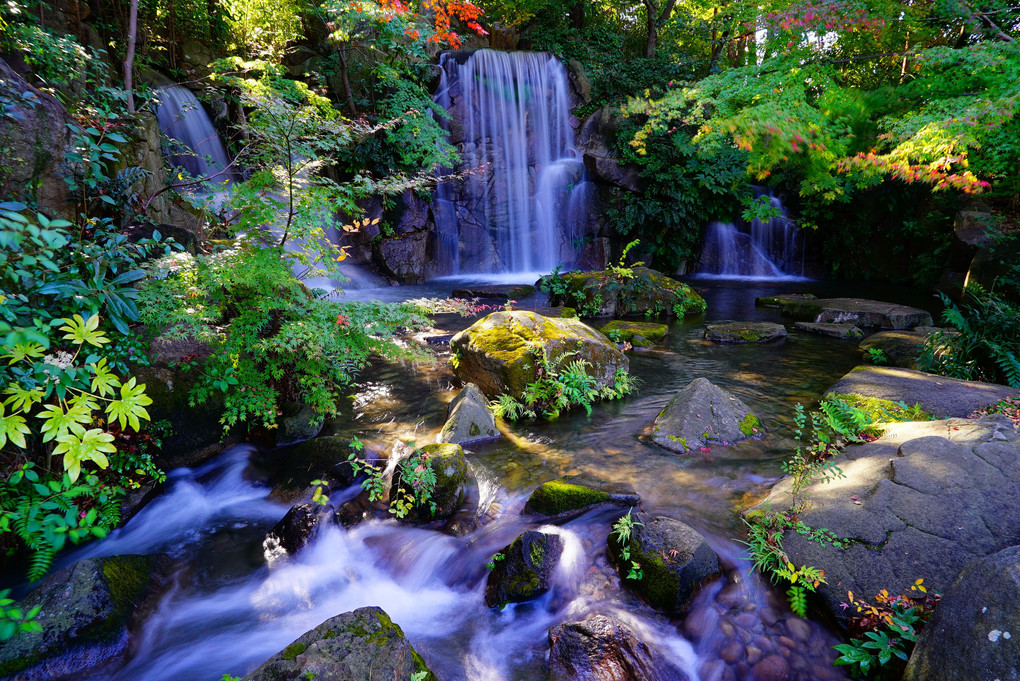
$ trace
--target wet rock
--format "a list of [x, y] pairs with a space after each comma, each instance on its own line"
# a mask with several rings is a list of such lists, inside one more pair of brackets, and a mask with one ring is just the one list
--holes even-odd
[[744, 646], [738, 640], [730, 640], [722, 648], [719, 653], [720, 658], [729, 664], [734, 664], [739, 660], [743, 659]]
[[965, 417], [979, 408], [1016, 395], [1016, 389], [1007, 386], [948, 378], [903, 368], [861, 365], [855, 368], [845, 375], [826, 391], [826, 397], [834, 395], [854, 394], [898, 402], [902, 401], [909, 405], [919, 404], [925, 411], [938, 417]]
[[543, 483], [532, 494], [525, 505], [524, 512], [550, 516], [554, 516], [574, 511], [580, 513], [602, 504], [610, 504], [622, 507], [637, 506], [641, 501], [631, 485], [623, 483], [613, 483], [592, 475], [574, 475]]
[[786, 620], [786, 626], [791, 635], [798, 640], [806, 643], [810, 637], [811, 633], [810, 625], [804, 620], [800, 618], [792, 617]]
[[496, 427], [495, 420], [486, 398], [476, 384], [468, 383], [451, 402], [448, 411], [448, 418], [437, 438], [437, 443], [453, 443], [461, 445], [500, 438], [500, 432]]
[[338, 436], [326, 436], [312, 438], [281, 452], [276, 461], [283, 469], [274, 486], [271, 496], [276, 500], [291, 503], [307, 495], [313, 480], [322, 479], [330, 483], [330, 489], [336, 490], [347, 486], [354, 482], [355, 475], [348, 458], [352, 452], [349, 439]]
[[657, 416], [651, 430], [652, 441], [673, 452], [687, 453], [712, 444], [740, 442], [765, 431], [759, 418], [738, 398], [713, 384], [705, 378], [697, 378], [677, 394]]
[[485, 591], [485, 601], [488, 606], [501, 608], [510, 603], [524, 602], [535, 598], [548, 591], [551, 585], [550, 579], [558, 563], [563, 550], [562, 540], [559, 536], [535, 531], [526, 531], [500, 552], [504, 558], [495, 561], [495, 566], [489, 574]]
[[328, 513], [324, 507], [313, 503], [307, 504], [298, 504], [290, 508], [287, 513], [271, 530], [264, 544], [268, 550], [279, 546], [290, 555], [294, 554], [309, 543], [317, 526], [323, 521], [328, 519]]
[[518, 301], [536, 294], [536, 288], [530, 285], [514, 284], [504, 285], [480, 285], [468, 287], [457, 288], [452, 291], [451, 298], [466, 299], [480, 298]]
[[91, 674], [116, 669], [126, 661], [133, 633], [168, 584], [170, 561], [166, 556], [120, 555], [82, 560], [53, 574], [17, 605], [25, 612], [41, 605], [38, 621], [42, 627], [41, 632], [20, 633], [0, 646], [0, 679], [9, 677], [69, 681]]
[[597, 615], [580, 622], [565, 623], [550, 629], [550, 672], [549, 681], [689, 681], [687, 674], [645, 643], [636, 638], [630, 629], [618, 621], [602, 615]]
[[570, 273], [561, 275], [560, 289], [550, 293], [550, 303], [555, 304], [565, 304], [577, 309], [581, 315], [586, 317], [617, 316], [632, 314], [672, 317], [703, 312], [706, 306], [704, 299], [688, 285], [670, 278], [657, 271], [643, 267], [633, 267], [631, 277], [621, 277], [611, 270], [582, 273]]
[[803, 299], [797, 300], [787, 299], [780, 301], [780, 313], [798, 320], [820, 323], [848, 323], [859, 327], [897, 329], [907, 329], [932, 323], [930, 314], [924, 310], [892, 303], [853, 298], [836, 298], [832, 299]]
[[544, 317], [531, 312], [493, 312], [451, 339], [451, 347], [458, 358], [454, 371], [462, 381], [475, 383], [486, 396], [493, 397], [503, 393], [519, 396], [529, 384], [535, 381], [539, 367], [535, 352], [544, 352], [549, 362], [555, 366], [561, 357], [571, 352], [570, 361], [577, 360], [588, 362], [588, 369], [600, 387], [614, 385], [617, 369], [629, 369], [629, 359], [604, 336], [576, 319]]
[[754, 665], [751, 670], [752, 678], [756, 681], [788, 681], [790, 674], [789, 664], [782, 656], [773, 654], [766, 657]]
[[[827, 582], [817, 589], [822, 603], [835, 619], [846, 622], [847, 613], [839, 604], [846, 601], [848, 590], [868, 598], [884, 589], [897, 594], [923, 576], [926, 587], [944, 593], [968, 561], [1020, 544], [1020, 498], [1014, 493], [1020, 483], [1020, 435], [1005, 416], [887, 424], [882, 438], [870, 443], [851, 445], [833, 459], [846, 476], [836, 484], [813, 483], [804, 489], [812, 505], [798, 516], [807, 526], [828, 528], [852, 544], [842, 549], [817, 543], [790, 530], [783, 535], [783, 548], [796, 565], [811, 565], [825, 570]], [[789, 506], [790, 481], [784, 478], [762, 503], [778, 510]]]
[[348, 529], [371, 517], [376, 516], [388, 517], [388, 512], [380, 502], [370, 502], [368, 491], [363, 491], [354, 498], [340, 505], [334, 515], [334, 521], [342, 527]]
[[975, 561], [965, 567], [944, 595], [918, 640], [903, 677], [904, 681], [947, 681], [961, 679], [999, 679], [1003, 681], [1020, 681], [1020, 546], [1014, 546]]
[[316, 437], [321, 432], [323, 425], [323, 419], [311, 406], [293, 402], [287, 402], [282, 405], [282, 415], [277, 419], [276, 442], [277, 446], [284, 446], [296, 443]]
[[[459, 509], [464, 501], [468, 474], [467, 465], [463, 450], [460, 445], [449, 443], [428, 445], [421, 448], [421, 458], [435, 474], [436, 484], [429, 500], [425, 503], [414, 507], [403, 520], [407, 522], [421, 522], [450, 517]], [[390, 496], [391, 501], [412, 491], [402, 475], [399, 466], [393, 478]]]
[[861, 339], [864, 335], [863, 331], [852, 324], [833, 323], [796, 322], [794, 327], [798, 330], [814, 334], [827, 336], [844, 339]]
[[[663, 340], [668, 332], [668, 326], [664, 324], [618, 320], [614, 320], [602, 327], [601, 332], [613, 340], [628, 341], [632, 342], [637, 338], [647, 340], [649, 345]], [[637, 342], [632, 343], [637, 346]]]
[[436, 677], [429, 669], [422, 658], [406, 639], [402, 631], [383, 610], [377, 607], [366, 607], [328, 619], [313, 630], [307, 632], [251, 673], [244, 677], [243, 681], [301, 681], [312, 678], [322, 681], [364, 681], [368, 679], [410, 679], [414, 675], [424, 673], [423, 681], [436, 681]]
[[715, 633], [718, 628], [719, 622], [719, 616], [715, 609], [711, 607], [694, 608], [684, 619], [683, 624], [683, 629], [684, 635], [696, 644]]
[[[618, 535], [614, 532], [609, 535], [609, 552], [610, 558], [624, 579], [625, 585], [642, 595], [653, 607], [668, 614], [683, 612], [700, 585], [710, 577], [719, 573], [718, 558], [703, 536], [694, 529], [675, 519], [638, 512], [633, 514], [634, 526], [629, 543], [631, 560], [623, 560]], [[625, 579], [631, 567], [631, 561], [639, 563], [644, 575], [640, 580]]]
[[755, 302], [756, 307], [780, 308], [784, 305], [804, 301], [815, 300], [816, 296], [812, 294], [782, 294], [780, 295], [756, 297]]
[[726, 344], [767, 343], [783, 338], [788, 334], [784, 325], [768, 322], [729, 322], [727, 323], [712, 324], [706, 327], [705, 338], [712, 342]]

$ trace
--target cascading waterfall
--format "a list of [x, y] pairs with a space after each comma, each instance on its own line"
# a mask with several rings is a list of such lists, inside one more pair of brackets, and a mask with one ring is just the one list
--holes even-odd
[[468, 173], [463, 178], [442, 182], [437, 189], [435, 213], [441, 262], [452, 274], [495, 271], [522, 272], [548, 271], [561, 261], [561, 254], [571, 250], [565, 228], [569, 189], [583, 177], [583, 165], [574, 145], [574, 134], [570, 122], [569, 86], [566, 69], [555, 57], [542, 53], [497, 51], [485, 49], [468, 54], [451, 53], [441, 56], [441, 82], [435, 101], [453, 114], [448, 126], [451, 142], [461, 154], [460, 172]]
[[780, 199], [769, 193], [763, 192], [759, 195], [767, 198], [771, 206], [779, 215], [766, 220], [755, 219], [749, 223], [733, 223], [713, 222], [707, 227], [698, 273], [703, 275], [732, 278], [779, 279], [799, 278], [803, 276], [804, 266], [804, 245], [800, 230], [788, 216]]
[[179, 85], [172, 85], [160, 89], [156, 115], [161, 130], [171, 141], [168, 151], [171, 166], [183, 168], [195, 178], [207, 177], [217, 185], [231, 179], [230, 158], [215, 127], [199, 101], [191, 91]]

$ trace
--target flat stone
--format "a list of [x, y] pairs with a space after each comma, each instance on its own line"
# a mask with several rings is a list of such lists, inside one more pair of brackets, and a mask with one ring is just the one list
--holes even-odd
[[919, 404], [926, 412], [938, 417], [965, 417], [977, 409], [996, 402], [1007, 397], [1015, 397], [1018, 389], [995, 384], [961, 380], [929, 374], [905, 368], [878, 366], [857, 366], [826, 391], [826, 396], [851, 393], [898, 402], [902, 401], [909, 405]]
[[780, 302], [781, 314], [803, 321], [822, 323], [848, 323], [861, 327], [872, 328], [905, 329], [932, 324], [931, 316], [927, 311], [894, 303], [854, 298], [834, 298], [830, 299], [815, 299], [785, 300]]
[[652, 342], [657, 342], [664, 339], [668, 331], [668, 326], [664, 324], [618, 320], [614, 320], [602, 327], [601, 332], [612, 340], [631, 341], [636, 336], [640, 336]]
[[786, 328], [780, 324], [769, 322], [727, 322], [707, 326], [705, 336], [707, 340], [717, 343], [731, 344], [766, 343], [780, 339], [787, 335]]
[[870, 350], [881, 350], [887, 359], [889, 365], [897, 367], [912, 369], [919, 369], [918, 358], [929, 334], [906, 330], [893, 330], [876, 333], [863, 340], [858, 346], [865, 354], [866, 361]]
[[757, 307], [780, 308], [785, 304], [817, 299], [814, 294], [779, 294], [781, 295], [756, 297], [755, 304]]
[[794, 327], [798, 330], [809, 333], [845, 339], [858, 339], [863, 338], [864, 334], [858, 327], [851, 324], [833, 323], [796, 322]]
[[519, 285], [479, 285], [454, 289], [451, 294], [451, 298], [464, 299], [480, 298], [506, 300], [520, 300], [536, 294], [536, 287], [529, 285], [517, 284]]

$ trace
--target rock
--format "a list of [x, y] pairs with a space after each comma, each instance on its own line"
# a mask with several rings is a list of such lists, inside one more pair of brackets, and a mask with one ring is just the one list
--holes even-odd
[[901, 367], [911, 369], [918, 369], [918, 358], [929, 334], [906, 330], [882, 331], [872, 335], [860, 342], [859, 347], [865, 354], [865, 360], [870, 350], [881, 350], [887, 359], [890, 366]]
[[536, 287], [528, 285], [478, 285], [474, 286], [454, 289], [451, 294], [451, 298], [464, 299], [483, 298], [505, 300], [521, 300], [536, 294]]
[[568, 73], [573, 89], [581, 103], [586, 104], [591, 103], [591, 92], [592, 84], [582, 64], [577, 59], [570, 59], [567, 63]]
[[664, 324], [615, 320], [602, 327], [601, 332], [612, 340], [631, 341], [636, 337], [641, 337], [652, 342], [657, 342], [664, 339], [668, 331], [668, 326]]
[[[882, 438], [869, 443], [849, 445], [834, 460], [846, 477], [830, 484], [818, 482], [804, 488], [811, 506], [798, 515], [809, 527], [825, 527], [852, 543], [843, 550], [820, 544], [791, 530], [784, 534], [783, 547], [795, 565], [811, 565], [825, 570], [827, 582], [817, 589], [822, 601], [833, 617], [846, 622], [847, 613], [839, 605], [847, 600], [847, 590], [868, 600], [883, 589], [898, 594], [922, 577], [927, 587], [944, 593], [967, 562], [1020, 543], [1020, 498], [1014, 493], [1020, 483], [1020, 435], [1005, 416], [998, 415], [977, 419], [955, 419], [887, 424]], [[784, 509], [790, 505], [790, 480], [786, 478], [776, 485], [758, 508]]]
[[779, 294], [781, 295], [756, 297], [755, 304], [757, 307], [780, 308], [786, 304], [811, 300], [815, 300], [816, 296], [812, 294]]
[[307, 495], [313, 480], [322, 479], [328, 481], [331, 489], [337, 490], [352, 484], [356, 476], [348, 458], [352, 452], [349, 439], [338, 436], [324, 436], [306, 440], [280, 453], [280, 455], [273, 454], [281, 468], [279, 477], [277, 478], [271, 495], [273, 499], [287, 503], [291, 503]]
[[930, 314], [924, 310], [892, 303], [853, 298], [813, 299], [792, 299], [785, 297], [779, 301], [781, 314], [800, 320], [821, 323], [849, 323], [860, 327], [898, 329], [907, 329], [932, 323]]
[[712, 444], [727, 443], [731, 444], [750, 438], [765, 430], [759, 418], [741, 400], [702, 377], [694, 380], [674, 397], [657, 416], [652, 427], [651, 436], [655, 443], [673, 452], [686, 453]]
[[510, 603], [524, 602], [535, 598], [547, 592], [551, 585], [551, 576], [557, 566], [563, 550], [563, 543], [560, 536], [529, 530], [518, 537], [508, 546], [500, 551], [504, 558], [495, 561], [495, 566], [490, 572], [487, 580], [485, 592], [485, 601], [488, 606], [501, 608]]
[[751, 676], [756, 681], [788, 681], [790, 674], [789, 664], [782, 656], [773, 654], [766, 657], [761, 660], [752, 667]]
[[132, 635], [168, 584], [169, 559], [164, 556], [117, 555], [108, 557], [84, 559], [53, 574], [17, 605], [25, 612], [37, 606], [42, 606], [38, 620], [42, 627], [40, 632], [20, 633], [0, 646], [0, 679], [18, 673], [18, 678], [49, 679], [58, 681], [78, 679], [90, 674], [115, 669], [127, 660]]
[[64, 178], [65, 153], [69, 152], [70, 136], [68, 125], [72, 120], [66, 109], [57, 98], [32, 86], [12, 69], [6, 62], [0, 59], [0, 101], [4, 101], [4, 116], [0, 118], [0, 137], [3, 141], [4, 153], [4, 172], [0, 174], [0, 196], [28, 203], [37, 203], [40, 210], [53, 216], [70, 219], [74, 211], [69, 190]]
[[707, 325], [705, 335], [707, 340], [717, 343], [735, 344], [754, 343], [767, 343], [783, 338], [787, 335], [786, 328], [780, 324], [768, 322], [730, 322]]
[[366, 607], [330, 618], [311, 631], [307, 632], [245, 677], [242, 681], [301, 681], [312, 678], [322, 681], [365, 681], [369, 679], [411, 679], [414, 674], [426, 673], [420, 681], [437, 681], [435, 676], [398, 627], [380, 607]]
[[966, 381], [924, 373], [910, 369], [879, 366], [857, 366], [826, 391], [825, 397], [850, 393], [898, 402], [902, 401], [909, 405], [919, 404], [924, 410], [938, 417], [965, 417], [977, 409], [1005, 398], [1016, 396], [1017, 389], [995, 384]]
[[[436, 477], [436, 484], [430, 498], [426, 504], [415, 506], [403, 520], [410, 522], [420, 522], [450, 517], [459, 509], [465, 498], [465, 487], [468, 475], [467, 465], [463, 450], [459, 444], [432, 444], [421, 447], [421, 457], [434, 472]], [[403, 481], [399, 468], [393, 477], [390, 495], [391, 500], [408, 491], [407, 484]]]
[[469, 382], [450, 403], [447, 420], [437, 438], [437, 443], [453, 443], [461, 445], [495, 439], [501, 435], [495, 424], [495, 420], [486, 398], [475, 384]]
[[623, 507], [631, 507], [640, 504], [640, 499], [631, 485], [622, 483], [613, 483], [591, 475], [568, 476], [544, 483], [537, 488], [529, 498], [523, 512], [551, 516], [572, 512], [582, 512], [604, 503]]
[[559, 275], [559, 282], [547, 277], [540, 280], [540, 288], [550, 289], [550, 303], [568, 305], [576, 309], [584, 317], [616, 316], [632, 314], [672, 317], [703, 312], [707, 308], [704, 299], [688, 285], [670, 278], [657, 271], [644, 267], [632, 267], [630, 276], [621, 276], [612, 270], [583, 273], [576, 272]]
[[1020, 546], [1014, 546], [968, 564], [946, 592], [920, 636], [903, 676], [904, 681], [954, 681], [960, 679], [998, 679], [1002, 681], [1020, 681]]
[[277, 446], [284, 446], [293, 444], [316, 437], [321, 432], [323, 425], [323, 418], [311, 406], [293, 402], [287, 402], [282, 405], [282, 415], [277, 419], [276, 440]]
[[620, 188], [630, 192], [639, 193], [643, 191], [643, 185], [638, 167], [630, 164], [620, 164], [620, 159], [585, 153], [583, 159], [586, 171], [597, 180]]
[[667, 614], [677, 614], [683, 611], [700, 585], [706, 580], [720, 571], [718, 558], [703, 536], [691, 527], [675, 519], [639, 512], [633, 514], [634, 526], [629, 543], [631, 559], [627, 561], [622, 560], [617, 533], [613, 532], [609, 537], [609, 556], [622, 576], [627, 574], [633, 561], [640, 564], [643, 574], [640, 580], [624, 579], [625, 584], [642, 595], [655, 608]]
[[454, 370], [461, 381], [475, 383], [487, 397], [494, 397], [503, 393], [518, 396], [537, 378], [536, 348], [543, 350], [549, 362], [554, 365], [566, 354], [571, 353], [570, 360], [581, 360], [589, 363], [588, 369], [600, 387], [614, 385], [617, 369], [629, 369], [628, 358], [600, 333], [575, 319], [566, 318], [552, 319], [529, 312], [493, 312], [452, 338], [451, 347], [459, 360]]
[[328, 518], [326, 508], [315, 503], [295, 504], [287, 513], [272, 529], [264, 542], [264, 545], [269, 551], [278, 546], [289, 554], [294, 554], [309, 543], [316, 527], [324, 520]]
[[814, 334], [846, 339], [861, 339], [865, 334], [857, 327], [851, 324], [830, 323], [796, 322], [794, 327], [801, 331]]
[[549, 632], [550, 648], [549, 666], [550, 672], [549, 681], [688, 681], [689, 675], [660, 653], [638, 639], [630, 629], [620, 622], [602, 615], [594, 615], [581, 622], [569, 622], [552, 627]]

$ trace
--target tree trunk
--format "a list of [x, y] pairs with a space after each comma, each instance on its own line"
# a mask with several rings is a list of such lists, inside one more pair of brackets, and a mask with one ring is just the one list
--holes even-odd
[[584, 7], [585, 3], [581, 0], [577, 0], [572, 5], [569, 11], [569, 15], [572, 28], [579, 31], [583, 30], [585, 25], [585, 18]]
[[342, 82], [344, 89], [344, 94], [350, 115], [354, 117], [358, 115], [348, 73], [348, 65], [346, 52], [343, 47], [339, 47], [338, 52], [340, 60]]
[[124, 63], [124, 83], [127, 96], [127, 105], [129, 113], [133, 114], [136, 112], [133, 94], [133, 66], [135, 54], [137, 27], [138, 5], [138, 0], [131, 0], [130, 5], [128, 34], [126, 51]]

